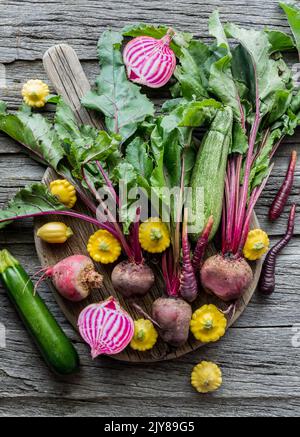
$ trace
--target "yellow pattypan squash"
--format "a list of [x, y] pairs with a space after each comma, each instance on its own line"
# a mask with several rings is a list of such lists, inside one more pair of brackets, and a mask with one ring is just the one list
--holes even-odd
[[24, 84], [22, 90], [22, 94], [24, 101], [28, 106], [40, 108], [44, 106], [46, 102], [46, 98], [49, 94], [49, 88], [47, 84], [40, 80], [34, 79], [36, 80], [30, 80]]
[[49, 222], [44, 225], [38, 229], [37, 234], [38, 237], [42, 240], [49, 243], [56, 244], [61, 244], [66, 242], [68, 238], [70, 238], [73, 234], [73, 233], [72, 229], [63, 223], [61, 222]]
[[99, 230], [90, 237], [87, 247], [87, 249], [92, 259], [97, 262], [104, 264], [112, 263], [117, 260], [121, 253], [121, 246], [119, 242], [109, 231], [105, 230]]
[[191, 331], [196, 339], [204, 343], [213, 342], [218, 340], [225, 334], [227, 323], [226, 317], [224, 315], [215, 305], [209, 304], [201, 307], [194, 312], [190, 323], [190, 327]]
[[157, 217], [152, 217], [140, 225], [139, 230], [139, 240], [141, 245], [143, 249], [151, 253], [161, 253], [169, 247], [170, 243], [170, 237], [168, 227]]
[[54, 195], [58, 197], [59, 201], [69, 208], [72, 208], [75, 204], [77, 200], [76, 192], [75, 188], [71, 183], [64, 179], [59, 179], [61, 180], [56, 180], [51, 182], [50, 185], [50, 192]]
[[191, 383], [194, 388], [200, 393], [205, 393], [212, 392], [216, 390], [221, 386], [222, 382], [222, 373], [219, 367], [215, 363], [203, 361], [194, 367], [191, 376]]
[[151, 349], [155, 344], [158, 338], [158, 334], [151, 321], [144, 319], [139, 319], [134, 322], [135, 329], [134, 330], [134, 335], [131, 341], [130, 346], [135, 350], [141, 351], [145, 351]]
[[243, 251], [244, 256], [249, 260], [255, 260], [259, 259], [268, 251], [269, 247], [269, 239], [267, 233], [260, 229], [254, 229], [256, 230], [251, 230], [248, 234], [246, 242]]

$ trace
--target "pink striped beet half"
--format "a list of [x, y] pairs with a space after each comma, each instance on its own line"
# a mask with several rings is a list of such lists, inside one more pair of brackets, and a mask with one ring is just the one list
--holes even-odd
[[80, 314], [78, 320], [78, 327], [82, 337], [91, 348], [91, 355], [93, 359], [100, 355], [111, 355], [120, 353], [130, 342], [134, 334], [134, 324], [133, 320], [126, 311], [122, 309], [119, 303], [112, 297], [111, 297], [106, 300], [97, 304], [92, 304], [86, 307]]
[[163, 38], [159, 40], [152, 37], [145, 36], [137, 37], [130, 41], [125, 47], [123, 54], [123, 58], [127, 71], [128, 78], [132, 81], [153, 88], [157, 88], [161, 87], [167, 83], [174, 72], [176, 65], [176, 58], [174, 53], [169, 46], [171, 40], [172, 28], [168, 32]]

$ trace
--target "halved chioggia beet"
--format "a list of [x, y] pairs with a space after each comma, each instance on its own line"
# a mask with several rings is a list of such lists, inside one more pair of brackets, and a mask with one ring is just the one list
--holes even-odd
[[127, 43], [123, 53], [123, 58], [127, 71], [128, 78], [133, 82], [153, 88], [158, 88], [164, 86], [169, 80], [174, 72], [176, 65], [176, 57], [170, 46], [169, 46], [174, 33], [173, 29], [169, 29], [166, 35], [159, 40], [148, 36], [143, 36], [137, 37]]
[[78, 327], [82, 337], [91, 348], [91, 355], [93, 359], [100, 355], [111, 355], [120, 353], [130, 342], [134, 334], [134, 324], [133, 320], [127, 312], [121, 308], [120, 303], [112, 296], [104, 301], [96, 304], [92, 304], [86, 307], [80, 314], [78, 320]]

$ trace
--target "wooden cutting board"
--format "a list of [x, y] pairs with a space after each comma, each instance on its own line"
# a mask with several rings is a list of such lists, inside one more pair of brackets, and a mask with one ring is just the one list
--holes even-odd
[[[44, 55], [44, 67], [57, 93], [61, 95], [72, 108], [79, 122], [102, 128], [102, 123], [99, 115], [87, 110], [81, 106], [80, 100], [86, 92], [90, 89], [90, 85], [74, 50], [66, 44], [60, 44], [50, 48]], [[73, 229], [75, 235], [63, 245], [49, 245], [36, 237], [36, 229], [49, 220], [45, 218], [35, 220], [35, 242], [38, 255], [42, 266], [52, 266], [62, 259], [73, 254], [87, 254], [86, 246], [89, 236], [97, 229], [92, 225], [72, 218], [51, 216], [51, 220], [62, 220]], [[71, 302], [61, 297], [50, 282], [50, 286], [59, 305], [67, 319], [77, 331], [77, 321], [79, 314], [84, 307], [92, 303], [101, 301], [112, 295], [116, 297], [124, 308], [131, 314], [134, 319], [142, 317], [131, 304], [116, 293], [112, 285], [110, 277], [112, 268], [98, 264], [97, 268], [104, 277], [104, 284], [101, 289], [93, 291], [87, 300], [77, 303]], [[138, 362], [148, 362], [174, 359], [199, 348], [202, 344], [190, 335], [188, 342], [180, 348], [174, 348], [166, 344], [160, 338], [152, 350], [147, 352], [134, 351], [129, 347], [121, 353], [112, 357], [123, 361]], [[237, 303], [234, 317], [228, 317], [228, 327], [232, 325], [242, 314], [249, 302], [257, 286], [262, 266], [262, 261], [258, 261], [252, 265], [254, 276], [253, 282], [245, 294]], [[155, 285], [143, 299], [139, 300], [139, 304], [147, 313], [151, 314], [152, 302], [164, 293], [164, 283], [155, 258], [151, 258], [150, 263], [155, 272], [156, 278]], [[193, 304], [193, 310], [206, 303], [213, 303], [223, 310], [228, 306], [218, 299], [201, 291], [198, 298]], [[58, 177], [53, 170], [47, 169], [43, 180], [47, 184]], [[252, 220], [251, 228], [258, 228], [259, 224], [254, 213]], [[79, 201], [76, 205], [76, 210], [88, 213], [84, 207]]]

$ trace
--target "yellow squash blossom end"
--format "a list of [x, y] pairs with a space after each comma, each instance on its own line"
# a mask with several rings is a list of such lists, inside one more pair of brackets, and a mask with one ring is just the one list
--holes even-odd
[[132, 349], [140, 351], [145, 351], [153, 348], [158, 338], [158, 334], [151, 321], [144, 319], [139, 319], [134, 322], [135, 327], [134, 331], [134, 335], [131, 341], [130, 345]]
[[77, 200], [76, 191], [74, 186], [66, 180], [64, 179], [60, 179], [62, 180], [56, 180], [51, 182], [50, 185], [50, 192], [58, 198], [61, 203], [62, 203], [69, 208], [72, 208], [75, 204]]
[[170, 243], [170, 237], [168, 227], [157, 217], [152, 217], [140, 225], [139, 230], [139, 240], [142, 248], [147, 251], [151, 253], [160, 253], [164, 251], [169, 247]]
[[269, 245], [270, 243], [268, 235], [261, 229], [254, 229], [249, 232], [247, 238], [245, 245], [243, 249], [243, 253], [246, 259], [254, 261], [261, 258], [269, 249]]
[[119, 257], [121, 253], [121, 246], [119, 242], [109, 231], [105, 230], [99, 230], [90, 237], [87, 247], [87, 249], [91, 257], [94, 261], [99, 262], [103, 264], [107, 264], [115, 262]]
[[207, 393], [212, 392], [216, 390], [221, 386], [222, 382], [222, 373], [220, 368], [214, 363], [210, 362], [203, 361], [194, 367], [191, 376], [191, 383], [194, 388], [200, 393]]
[[193, 313], [192, 318], [190, 323], [190, 327], [191, 331], [196, 339], [204, 343], [214, 342], [217, 341], [225, 334], [227, 323], [226, 317], [224, 315], [214, 304], [210, 304], [208, 305], [204, 305], [198, 309]]
[[30, 80], [23, 85], [22, 91], [22, 95], [25, 103], [29, 106], [39, 108], [43, 107], [45, 105], [47, 96], [49, 95], [49, 88], [47, 84], [40, 80], [34, 79], [35, 80]]

